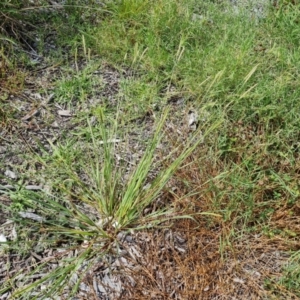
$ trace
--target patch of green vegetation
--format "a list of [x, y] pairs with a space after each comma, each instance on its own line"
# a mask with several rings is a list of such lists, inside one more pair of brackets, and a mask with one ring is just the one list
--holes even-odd
[[267, 284], [266, 285], [271, 291], [276, 285], [281, 286], [285, 289], [286, 289], [287, 293], [291, 295], [291, 297], [300, 297], [299, 290], [300, 275], [299, 268], [300, 263], [299, 256], [299, 251], [295, 251], [291, 256], [289, 260], [285, 266], [284, 267], [284, 271], [282, 276], [278, 279], [279, 278], [274, 278], [265, 283]]
[[[123, 108], [126, 115], [134, 117], [143, 115], [146, 112], [154, 108], [158, 101], [162, 101], [161, 97], [159, 97], [159, 90], [160, 86], [156, 81], [147, 82], [143, 76], [139, 78], [133, 79], [125, 79], [120, 81], [120, 88], [121, 100], [120, 106]], [[157, 104], [161, 105], [162, 103]]]
[[57, 82], [55, 90], [55, 94], [59, 103], [70, 103], [73, 101], [81, 102], [86, 101], [88, 96], [92, 93], [92, 82], [91, 77], [86, 74], [78, 73], [80, 74], [73, 74], [68, 77], [70, 78], [65, 78], [61, 79]]
[[[87, 250], [80, 251], [80, 256], [74, 256], [69, 262], [56, 269], [44, 278], [25, 287], [15, 290], [14, 297], [21, 297], [24, 293], [38, 288], [40, 284], [52, 280], [55, 284], [50, 288], [49, 293], [61, 292], [63, 288], [69, 284], [70, 277], [80, 266], [82, 259], [97, 259], [106, 253], [105, 249], [114, 248], [118, 233], [152, 228], [163, 225], [166, 221], [178, 218], [192, 218], [171, 207], [165, 207], [145, 213], [161, 193], [175, 172], [202, 141], [197, 138], [199, 131], [195, 134], [185, 146], [181, 154], [166, 168], [159, 170], [152, 182], [147, 185], [148, 176], [154, 167], [158, 168], [166, 158], [162, 158], [161, 161], [155, 161], [155, 154], [164, 134], [163, 126], [168, 115], [166, 111], [158, 121], [152, 138], [147, 141], [147, 145], [143, 155], [135, 167], [128, 172], [128, 162], [115, 162], [116, 147], [114, 138], [118, 124], [116, 119], [113, 128], [107, 130], [103, 110], [97, 109], [96, 116], [98, 121], [95, 125], [88, 124], [91, 139], [73, 142], [64, 145], [52, 146], [52, 152], [51, 156], [37, 157], [38, 161], [46, 168], [44, 180], [48, 182], [48, 192], [37, 192], [32, 198], [32, 192], [26, 193], [11, 193], [12, 199], [20, 199], [20, 209], [29, 208], [37, 213], [44, 221], [35, 223], [34, 230], [29, 230], [32, 220], [17, 218], [22, 225], [19, 232], [20, 239], [26, 236], [29, 242], [39, 232], [47, 233], [44, 243], [47, 247], [52, 240], [52, 247], [61, 239], [66, 240], [71, 239], [73, 247], [80, 247], [84, 243], [88, 243]], [[205, 135], [216, 129], [219, 124], [206, 129]], [[94, 132], [101, 135], [101, 140], [95, 138]], [[18, 206], [14, 205], [14, 209], [18, 209]], [[40, 271], [40, 266], [35, 272]], [[209, 214], [207, 211], [201, 214]]]

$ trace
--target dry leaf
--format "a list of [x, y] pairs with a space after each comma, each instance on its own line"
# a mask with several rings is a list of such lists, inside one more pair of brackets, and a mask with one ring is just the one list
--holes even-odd
[[34, 108], [36, 109], [33, 109], [27, 114], [23, 117], [21, 119], [22, 121], [26, 121], [28, 120], [38, 113], [38, 109]]
[[72, 115], [71, 111], [69, 110], [58, 110], [58, 115], [65, 117], [71, 117]]

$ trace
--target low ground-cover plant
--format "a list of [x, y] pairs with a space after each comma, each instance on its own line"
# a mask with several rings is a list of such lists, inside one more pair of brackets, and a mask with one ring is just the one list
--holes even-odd
[[299, 250], [292, 255], [288, 264], [285, 269], [284, 274], [281, 278], [280, 277], [279, 283], [285, 286], [288, 290], [294, 292], [299, 298], [300, 296], [299, 290], [300, 274], [299, 268], [300, 260], [299, 262], [300, 256]]
[[[70, 280], [79, 269], [84, 275], [93, 264], [108, 253], [118, 255], [118, 237], [120, 233], [125, 233], [171, 225], [170, 221], [179, 218], [192, 218], [191, 214], [185, 215], [185, 208], [179, 209], [171, 203], [155, 207], [158, 199], [162, 194], [174, 173], [200, 144], [204, 138], [219, 126], [220, 122], [214, 124], [199, 136], [200, 131], [196, 132], [186, 143], [180, 154], [173, 158], [172, 153], [177, 149], [171, 149], [170, 155], [159, 160], [155, 159], [160, 144], [164, 135], [164, 125], [168, 115], [166, 111], [157, 122], [153, 135], [146, 143], [144, 153], [137, 165], [128, 169], [129, 165], [124, 161], [116, 159], [116, 144], [123, 141], [113, 137], [118, 133], [116, 120], [113, 129], [108, 129], [102, 108], [96, 111], [97, 124], [88, 124], [89, 141], [81, 142], [52, 146], [52, 155], [38, 158], [50, 185], [48, 191], [32, 193], [13, 194], [12, 198], [22, 205], [21, 209], [34, 211], [38, 216], [34, 218], [36, 222], [32, 227], [32, 218], [24, 219], [19, 219], [23, 227], [19, 234], [27, 227], [28, 232], [27, 249], [33, 248], [40, 252], [44, 246], [45, 252], [50, 246], [55, 248], [60, 244], [60, 251], [64, 250], [66, 254], [77, 249], [78, 253], [66, 261], [63, 254], [59, 266], [40, 279], [28, 285], [31, 277], [44, 271], [47, 266], [46, 262], [39, 264], [29, 275], [22, 278], [24, 287], [15, 289], [12, 297], [20, 298], [37, 293], [43, 297], [63, 292], [64, 288], [70, 285]], [[43, 242], [36, 245], [31, 239], [36, 239], [39, 234], [43, 234]], [[69, 296], [77, 291], [81, 278], [79, 277]], [[47, 284], [47, 292], [39, 292], [40, 286]], [[155, 178], [149, 179], [149, 173], [156, 171]], [[171, 162], [163, 167], [162, 161], [167, 161]], [[200, 212], [200, 214], [210, 214], [208, 212]]]

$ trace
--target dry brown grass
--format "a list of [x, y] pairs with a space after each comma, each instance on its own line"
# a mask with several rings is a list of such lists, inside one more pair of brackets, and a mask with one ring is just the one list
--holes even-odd
[[[135, 270], [126, 269], [127, 289], [122, 299], [246, 299], [300, 299], [293, 292], [289, 291], [282, 285], [278, 283], [289, 258], [288, 251], [299, 249], [299, 216], [300, 210], [298, 204], [279, 206], [270, 200], [270, 205], [275, 210], [270, 216], [268, 231], [264, 231], [259, 222], [254, 222], [261, 212], [261, 203], [265, 202], [271, 192], [279, 188], [277, 183], [265, 181], [264, 185], [257, 183], [254, 198], [256, 206], [253, 212], [253, 218], [247, 223], [241, 216], [246, 206], [238, 206], [239, 211], [233, 212], [228, 220], [215, 217], [200, 215], [195, 215], [195, 222], [191, 220], [178, 220], [171, 229], [148, 233], [147, 242], [143, 238], [139, 246], [143, 254], [142, 259], [134, 260]], [[204, 212], [220, 212], [220, 208], [226, 209], [230, 196], [234, 197], [235, 191], [233, 187], [225, 187], [223, 181], [218, 179], [220, 174], [224, 173], [228, 167], [228, 161], [221, 159], [217, 162], [209, 159], [209, 148], [203, 145], [189, 159], [186, 166], [180, 169], [176, 175], [177, 187], [176, 194], [173, 198], [174, 206], [185, 207], [189, 213]], [[221, 190], [227, 190], [219, 207], [215, 206], [215, 193], [210, 185], [212, 181]], [[267, 155], [265, 160], [261, 159], [262, 169], [268, 167], [270, 163], [275, 163]], [[185, 242], [179, 248], [176, 236], [183, 237]], [[284, 163], [276, 165], [278, 172], [284, 170]], [[257, 146], [257, 160], [263, 149]], [[179, 197], [192, 191], [194, 195], [186, 197]], [[240, 160], [242, 154], [237, 154], [234, 159]], [[244, 226], [248, 226], [252, 230], [246, 231]], [[280, 204], [284, 203], [281, 198]], [[188, 181], [189, 185], [183, 183]], [[288, 197], [287, 193], [282, 195]]]
[[[130, 269], [126, 268], [123, 273], [124, 280], [127, 284], [122, 299], [255, 299], [299, 299], [280, 285], [274, 285], [270, 291], [266, 288], [265, 283], [275, 277], [280, 277], [282, 266], [286, 261], [287, 257], [284, 252], [288, 248], [282, 245], [281, 239], [267, 239], [261, 235], [251, 235], [245, 236], [220, 251], [220, 243], [227, 226], [220, 224], [208, 230], [206, 222], [203, 217], [198, 219], [199, 223], [196, 228], [194, 221], [188, 220], [178, 221], [172, 230], [164, 230], [154, 233], [148, 233], [146, 242], [142, 237], [139, 247], [142, 252], [143, 256], [130, 262], [136, 267]], [[186, 244], [180, 248], [175, 241], [177, 236], [184, 237]], [[131, 285], [134, 280], [135, 284]]]

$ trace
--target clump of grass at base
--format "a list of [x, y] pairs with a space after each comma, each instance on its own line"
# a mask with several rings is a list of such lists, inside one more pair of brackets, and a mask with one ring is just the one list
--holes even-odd
[[282, 277], [280, 279], [278, 283], [279, 283], [284, 286], [287, 290], [293, 292], [296, 296], [300, 297], [300, 271], [299, 267], [300, 263], [300, 252], [298, 251], [291, 256], [287, 265], [284, 269], [284, 273]]
[[[38, 162], [44, 165], [46, 175], [53, 173], [50, 177], [52, 187], [51, 191], [38, 193], [33, 197], [22, 197], [23, 206], [32, 209], [45, 220], [41, 223], [30, 220], [19, 220], [23, 228], [27, 228], [27, 236], [36, 236], [38, 232], [44, 232], [43, 243], [45, 247], [54, 246], [59, 240], [67, 253], [73, 249], [78, 249], [78, 254], [40, 280], [30, 283], [24, 278], [24, 288], [17, 289], [13, 292], [14, 297], [24, 298], [33, 291], [37, 292], [41, 284], [49, 284], [50, 279], [52, 283], [47, 290], [47, 295], [52, 295], [58, 292], [62, 293], [63, 288], [69, 286], [70, 279], [82, 266], [83, 262], [87, 263], [89, 268], [93, 261], [109, 252], [115, 253], [118, 233], [156, 227], [167, 221], [178, 218], [192, 218], [169, 206], [146, 213], [145, 209], [151, 207], [166, 185], [176, 170], [194, 150], [201, 140], [198, 136], [199, 131], [189, 140], [181, 153], [166, 167], [158, 171], [158, 175], [146, 185], [149, 174], [155, 166], [154, 156], [163, 136], [163, 127], [168, 113], [164, 113], [157, 123], [152, 137], [148, 142], [143, 155], [139, 162], [126, 177], [127, 167], [120, 160], [120, 165], [116, 164], [115, 154], [116, 141], [115, 139], [117, 120], [112, 130], [108, 129], [102, 109], [99, 109], [96, 114], [98, 121], [97, 125], [88, 124], [92, 143], [83, 144], [79, 141], [74, 141], [65, 146], [53, 146], [53, 152], [50, 158], [40, 157]], [[35, 269], [32, 274], [41, 271], [46, 265], [42, 264]], [[79, 278], [70, 295], [75, 293], [81, 278]], [[206, 130], [206, 134], [216, 129], [217, 124]]]
[[67, 78], [62, 78], [56, 83], [55, 94], [59, 103], [70, 103], [73, 101], [77, 101], [81, 103], [87, 100], [87, 97], [91, 94], [92, 84], [92, 78], [87, 74], [81, 72], [78, 74], [73, 74]]

